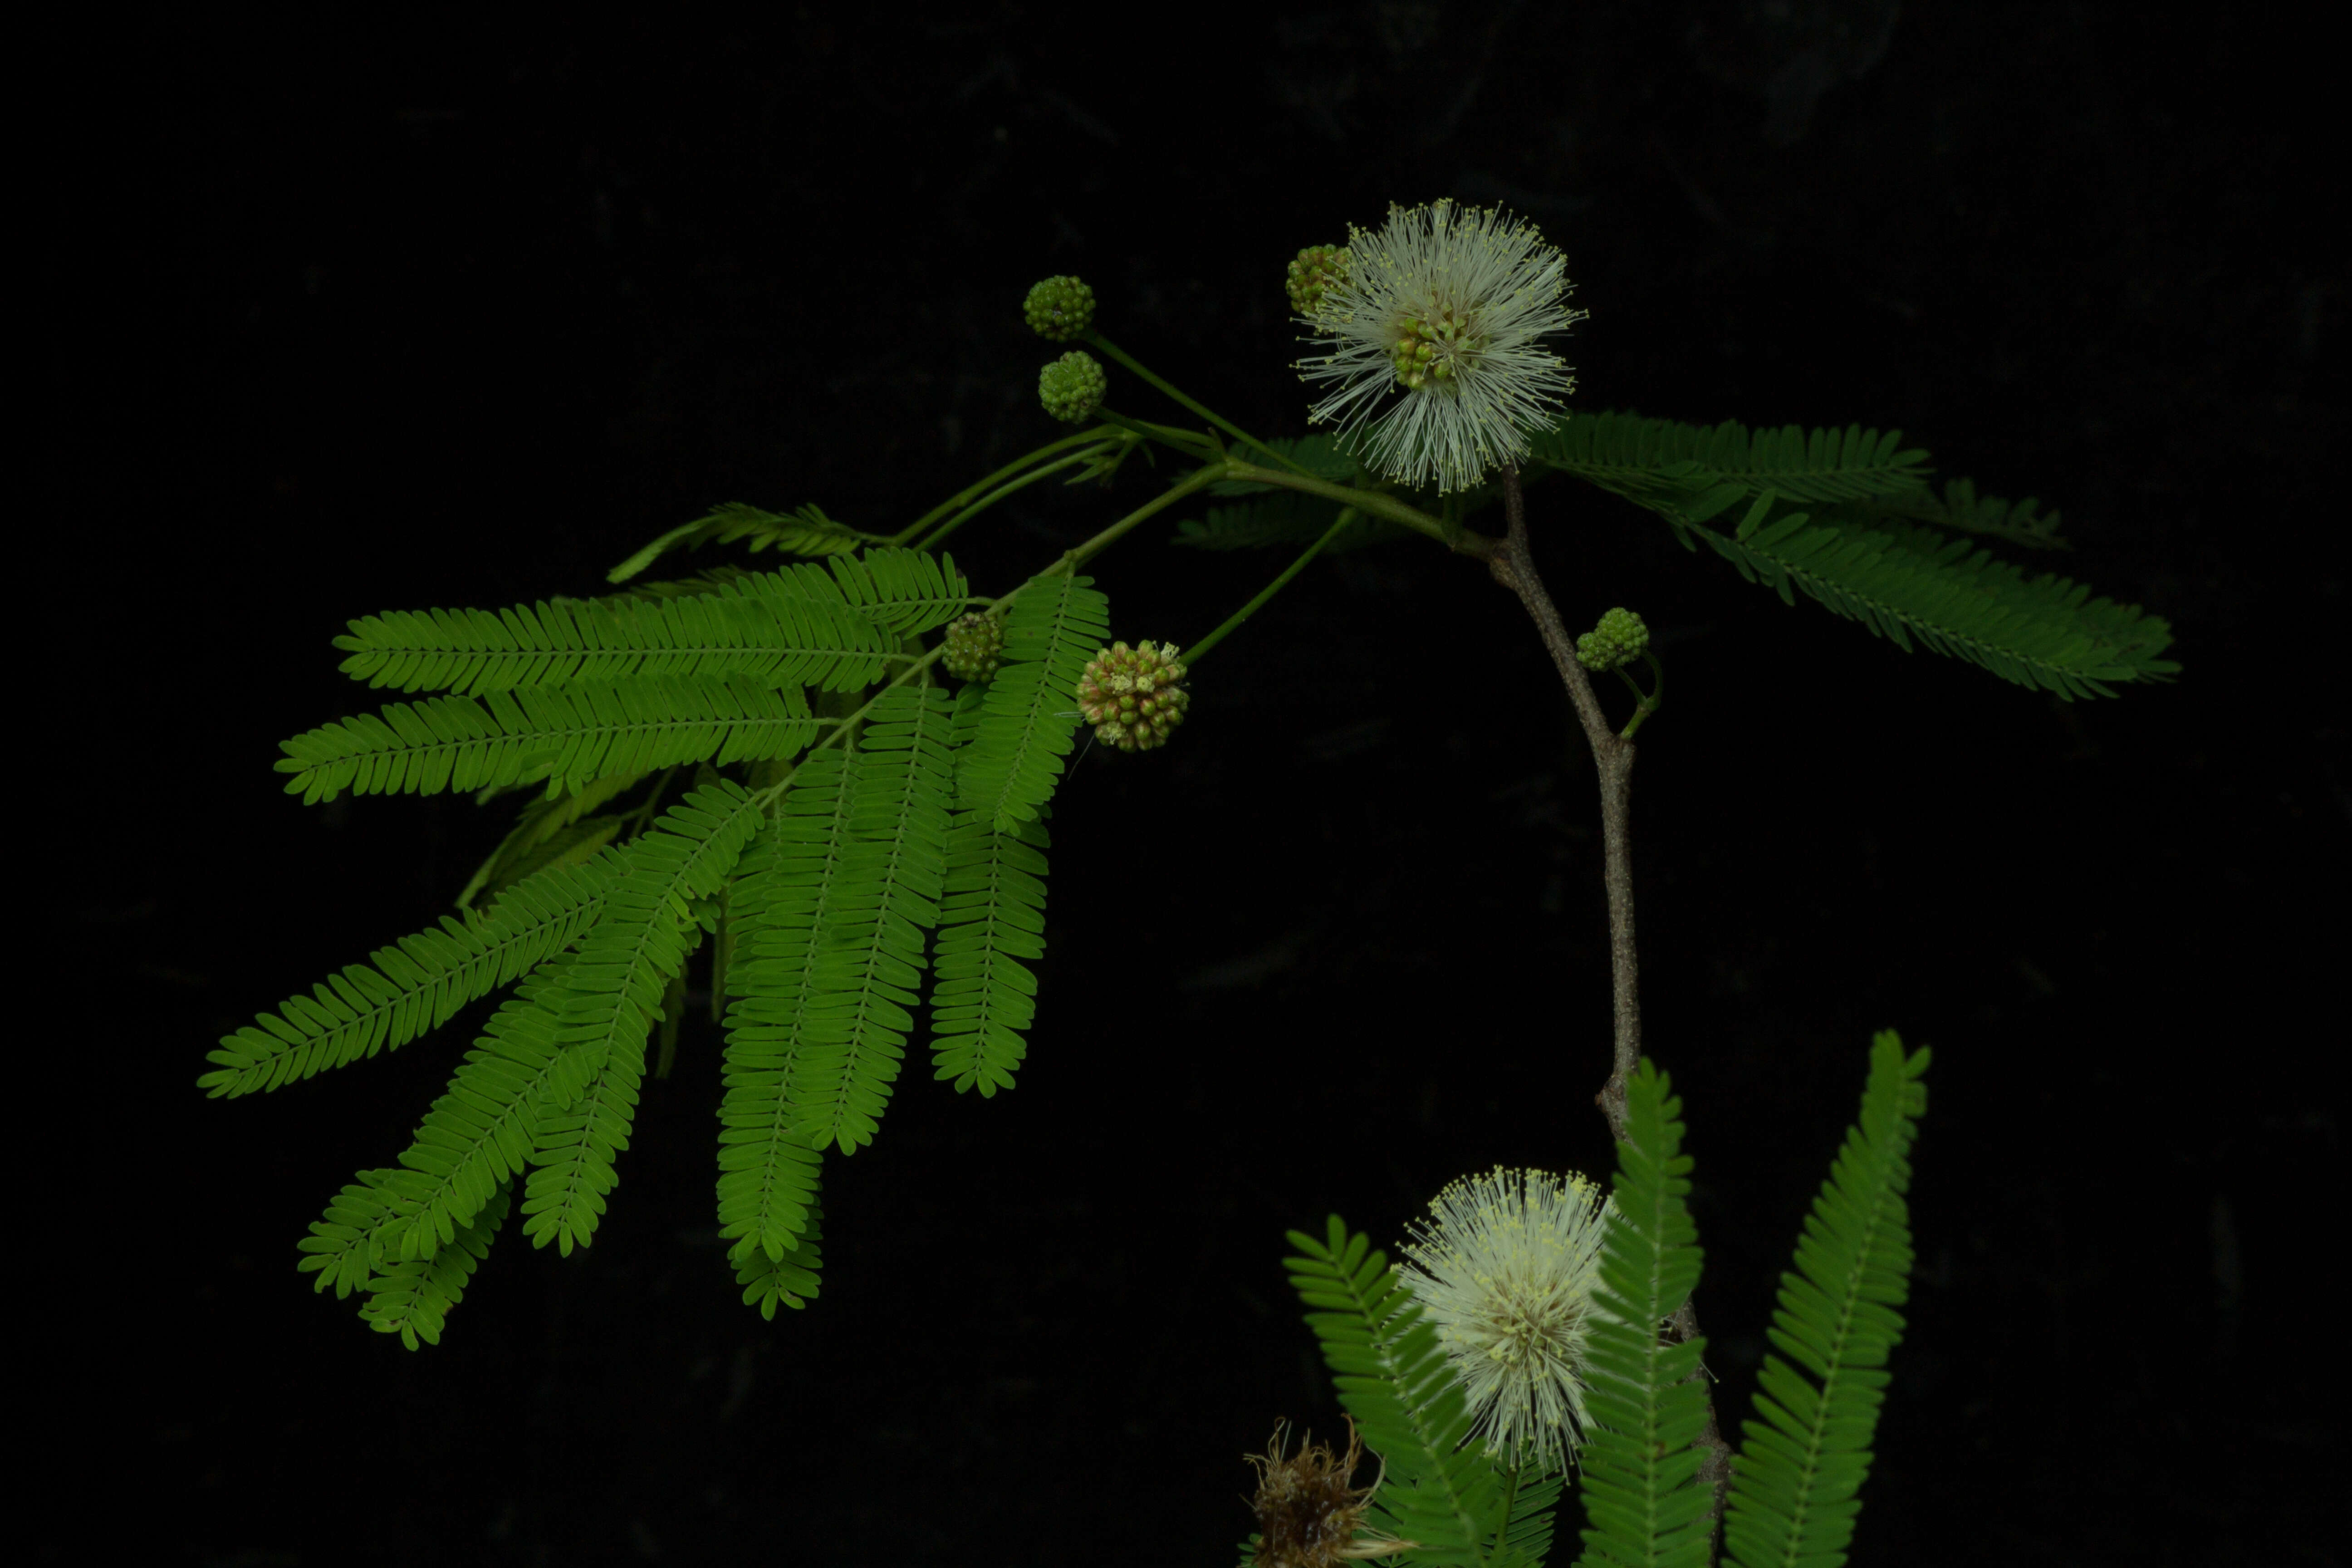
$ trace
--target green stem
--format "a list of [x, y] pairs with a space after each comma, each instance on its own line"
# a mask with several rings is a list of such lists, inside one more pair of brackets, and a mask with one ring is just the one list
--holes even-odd
[[1238, 459], [1228, 459], [1215, 477], [1225, 479], [1267, 484], [1324, 497], [1400, 523], [1464, 553], [1484, 560], [1492, 557], [1498, 542], [1465, 527], [1450, 530], [1444, 521], [1383, 492], [1349, 487], [1309, 476], [1297, 475], [1262, 468]]
[[1189, 668], [1260, 608], [1294, 578], [1347, 526], [1360, 516], [1355, 506], [1343, 507], [1330, 527], [1291, 563], [1287, 568], [1245, 605], [1200, 641], [1183, 650], [1182, 658]]
[[1039, 467], [1001, 486], [972, 502], [911, 547], [919, 550], [932, 550], [964, 523], [1003, 499], [1062, 469], [1098, 460], [1100, 453], [1094, 449], [1082, 449], [1055, 462]]
[[1097, 409], [1097, 417], [1139, 437], [1158, 440], [1197, 460], [1213, 460], [1223, 455], [1223, 448], [1203, 433], [1133, 419], [1107, 409]]
[[1638, 683], [1620, 667], [1615, 672], [1634, 693], [1637, 699], [1637, 709], [1620, 734], [1620, 739], [1630, 740], [1645, 719], [1663, 704], [1664, 668], [1653, 653], [1644, 650], [1644, 656], [1655, 673], [1654, 690], [1643, 692]]
[[1298, 473], [1306, 474], [1308, 470], [1194, 400], [1138, 362], [1098, 331], [1091, 331], [1084, 334], [1085, 340], [1183, 407], [1207, 420], [1240, 442]]
[[891, 538], [890, 542], [902, 545], [919, 535], [940, 519], [965, 505], [974, 497], [1013, 474], [1070, 447], [1103, 439], [1112, 433], [1100, 426], [1064, 437], [1027, 453], [950, 497]]
[[1521, 1472], [1520, 1467], [1515, 1464], [1509, 1468], [1509, 1479], [1505, 1496], [1502, 1515], [1491, 1556], [1498, 1560], [1501, 1556], [1507, 1542], [1507, 1530], [1511, 1512], [1520, 1483]]

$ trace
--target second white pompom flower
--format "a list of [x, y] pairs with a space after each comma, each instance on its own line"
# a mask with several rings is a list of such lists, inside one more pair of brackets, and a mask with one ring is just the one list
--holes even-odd
[[1563, 1178], [1535, 1171], [1501, 1170], [1453, 1183], [1434, 1201], [1433, 1215], [1401, 1249], [1410, 1261], [1398, 1267], [1401, 1279], [1431, 1318], [1488, 1452], [1538, 1472], [1559, 1469], [1581, 1438], [1586, 1417], [1584, 1373], [1589, 1325], [1601, 1310], [1593, 1300], [1610, 1202], [1597, 1184], [1574, 1173]]
[[[1491, 209], [1464, 209], [1442, 199], [1423, 208], [1395, 208], [1377, 233], [1350, 228], [1345, 272], [1323, 288], [1306, 322], [1310, 339], [1329, 351], [1297, 366], [1309, 384], [1336, 384], [1309, 412], [1313, 422], [1339, 424], [1368, 467], [1388, 479], [1415, 487], [1433, 482], [1442, 492], [1469, 489], [1492, 468], [1527, 457], [1529, 431], [1549, 426], [1562, 412], [1574, 383], [1559, 356], [1541, 345], [1586, 313], [1566, 308], [1565, 258], [1532, 226]], [[1382, 400], [1392, 388], [1402, 395], [1382, 412]]]

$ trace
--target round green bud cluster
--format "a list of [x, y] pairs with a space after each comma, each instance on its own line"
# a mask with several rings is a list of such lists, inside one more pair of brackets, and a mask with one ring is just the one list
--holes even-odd
[[1466, 313], [1435, 302], [1423, 314], [1400, 320], [1390, 353], [1396, 378], [1406, 389], [1418, 390], [1432, 382], [1450, 382], [1459, 362], [1475, 353], [1480, 343]]
[[1148, 640], [1133, 650], [1122, 640], [1101, 651], [1087, 664], [1076, 689], [1081, 712], [1101, 742], [1130, 752], [1163, 745], [1184, 715], [1190, 694], [1182, 686], [1187, 668], [1178, 660], [1176, 645], [1156, 646]]
[[1034, 285], [1024, 300], [1024, 313], [1028, 325], [1040, 335], [1053, 342], [1066, 342], [1089, 331], [1095, 314], [1095, 298], [1090, 287], [1076, 277], [1064, 275], [1048, 278]]
[[950, 622], [943, 636], [944, 650], [940, 663], [952, 675], [962, 680], [984, 680], [993, 676], [1000, 667], [1004, 637], [1002, 621], [984, 613], [973, 612]]
[[1287, 266], [1286, 290], [1296, 314], [1310, 320], [1315, 319], [1328, 289], [1346, 279], [1352, 257], [1345, 247], [1320, 246], [1303, 248]]
[[1053, 418], [1065, 423], [1080, 423], [1091, 417], [1100, 406], [1107, 388], [1107, 376], [1100, 363], [1082, 351], [1070, 351], [1040, 370], [1039, 395], [1044, 408]]
[[1578, 661], [1591, 670], [1604, 671], [1617, 669], [1639, 658], [1647, 650], [1651, 635], [1639, 615], [1622, 607], [1614, 607], [1601, 616], [1595, 629], [1578, 637], [1576, 650]]

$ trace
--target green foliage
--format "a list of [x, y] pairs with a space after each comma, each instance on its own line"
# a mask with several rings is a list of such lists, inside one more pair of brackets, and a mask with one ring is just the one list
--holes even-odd
[[577, 940], [602, 914], [605, 894], [620, 874], [620, 858], [606, 852], [582, 865], [551, 867], [510, 888], [494, 911], [460, 920], [444, 916], [438, 928], [407, 936], [317, 984], [310, 995], [297, 994], [223, 1039], [207, 1058], [218, 1068], [197, 1080], [210, 1096], [236, 1096], [278, 1087], [402, 1045], [446, 1022], [464, 1005], [514, 980]]
[[772, 1321], [779, 1304], [800, 1310], [819, 1294], [822, 1230], [820, 1212], [814, 1208], [793, 1245], [775, 1258], [756, 1246], [737, 1260], [737, 1280], [743, 1288], [743, 1302], [759, 1310], [764, 1320]]
[[[1966, 538], [1950, 538], [1936, 529], [2040, 548], [2057, 546], [2057, 513], [2037, 514], [2036, 503], [1979, 498], [1966, 479], [1948, 482], [1940, 497], [1929, 486], [1926, 452], [1900, 447], [1900, 434], [1860, 428], [1748, 430], [1733, 421], [1707, 428], [1625, 414], [1580, 415], [1533, 437], [1531, 466], [1575, 475], [1660, 514], [1689, 549], [1703, 542], [1752, 581], [1772, 587], [1790, 605], [1798, 591], [1909, 650], [1914, 637], [1935, 652], [1973, 662], [2009, 680], [2065, 698], [2114, 695], [2108, 683], [2167, 679], [2179, 666], [2161, 658], [2171, 633], [2163, 618], [2090, 595], [2088, 588], [2049, 574], [2031, 577]], [[1708, 524], [1745, 502], [1747, 511], [1730, 532]]]
[[1963, 539], [1937, 540], [1899, 524], [1871, 526], [1856, 512], [1829, 514], [1845, 521], [1816, 521], [1801, 510], [1774, 513], [1774, 495], [1759, 496], [1732, 535], [1701, 526], [1691, 531], [1750, 580], [1773, 587], [1791, 605], [1795, 589], [1909, 650], [1913, 636], [1934, 651], [1967, 660], [2022, 686], [2044, 688], [2063, 699], [2115, 695], [2107, 682], [2167, 679], [2179, 668], [2158, 656], [2170, 642], [2169, 626], [2160, 617], [2090, 595], [2089, 588], [2047, 574], [2032, 577]]
[[1686, 507], [1698, 498], [1727, 488], [1736, 490], [1733, 500], [1768, 490], [1797, 500], [1825, 501], [1910, 494], [1926, 485], [1927, 453], [1900, 447], [1900, 431], [1788, 427], [1753, 431], [1733, 420], [1708, 427], [1622, 413], [1580, 414], [1531, 438], [1531, 462], [1576, 476], [1648, 507], [1662, 501]]
[[1005, 620], [1005, 641], [999, 672], [987, 685], [979, 723], [958, 764], [958, 804], [1002, 834], [1035, 818], [1058, 781], [1079, 717], [1074, 692], [1086, 663], [1108, 639], [1108, 597], [1091, 587], [1091, 580], [1064, 572], [1034, 577], [1021, 588]]
[[1926, 1048], [1906, 1055], [1895, 1032], [1876, 1035], [1861, 1111], [1802, 1228], [1793, 1271], [1783, 1275], [1769, 1340], [1780, 1353], [1766, 1355], [1755, 1403], [1759, 1418], [1742, 1422], [1745, 1439], [1735, 1459], [1726, 1521], [1727, 1559], [1740, 1568], [1838, 1568], [1844, 1561], [1861, 1504], [1857, 1495], [1871, 1464], [1870, 1446], [1889, 1376], [1885, 1369], [1901, 1332], [1912, 1258], [1905, 1197], [1910, 1176], [1907, 1153], [1926, 1106]]
[[722, 503], [703, 518], [668, 531], [607, 573], [607, 581], [617, 584], [630, 580], [669, 550], [714, 542], [744, 542], [753, 552], [772, 547], [783, 553], [821, 556], [837, 555], [865, 545], [884, 545], [888, 541], [856, 530], [831, 518], [813, 503], [787, 514], [778, 514], [741, 503]]
[[670, 979], [701, 939], [690, 905], [717, 892], [763, 818], [760, 802], [741, 786], [724, 779], [690, 794], [626, 850], [626, 871], [609, 894], [604, 912], [564, 969], [561, 997], [555, 1004], [558, 1040], [565, 1060], [541, 1110], [524, 1205], [525, 1231], [538, 1246], [554, 1242], [564, 1253], [591, 1240], [615, 1177], [611, 1161], [626, 1145], [643, 1069], [644, 1047]]
[[[315, 1273], [314, 1288], [346, 1299], [355, 1290], [370, 1290], [370, 1281], [389, 1277], [394, 1265], [435, 1255], [498, 1196], [490, 1194], [473, 1209], [436, 1197], [441, 1192], [463, 1193], [467, 1184], [404, 1158], [401, 1168], [361, 1172], [330, 1204], [299, 1246], [300, 1271]], [[500, 1135], [483, 1140], [484, 1150], [472, 1164], [501, 1183], [521, 1171], [538, 1134], [537, 1107], [564, 1060], [556, 1037], [557, 1018], [546, 1003], [567, 961], [558, 958], [525, 980], [492, 1016], [446, 1096], [419, 1131], [418, 1149], [442, 1141], [432, 1131], [436, 1118], [453, 1100], [473, 1110], [482, 1124], [499, 1124]], [[525, 1108], [520, 1120], [506, 1115], [511, 1106]]]
[[1589, 1328], [1586, 1403], [1593, 1426], [1580, 1454], [1580, 1491], [1588, 1521], [1579, 1568], [1706, 1568], [1713, 1543], [1712, 1489], [1695, 1482], [1703, 1452], [1695, 1447], [1706, 1421], [1707, 1394], [1700, 1363], [1705, 1339], [1669, 1344], [1658, 1327], [1680, 1309], [1698, 1279], [1703, 1257], [1685, 1203], [1692, 1160], [1681, 1152], [1680, 1101], [1670, 1097], [1671, 1081], [1646, 1058], [1626, 1087], [1627, 1137], [1617, 1144], [1619, 1165], [1593, 1321]]
[[[1043, 957], [1047, 833], [1043, 820], [1021, 822], [1001, 834], [976, 810], [958, 810], [950, 816], [930, 1010], [930, 1030], [936, 1079], [952, 1079], [958, 1092], [976, 1087], [984, 1098], [1010, 1087], [1025, 1053], [1024, 1033], [1034, 1020], [1036, 978], [1024, 961]], [[969, 684], [960, 692], [955, 712], [957, 745], [965, 745], [980, 721], [986, 688]]]
[[[841, 583], [816, 567], [803, 567], [743, 577], [703, 594], [656, 599], [552, 600], [496, 612], [471, 609], [389, 613], [355, 619], [334, 645], [351, 652], [341, 668], [355, 679], [404, 691], [444, 689], [467, 695], [660, 675], [733, 676], [762, 686], [809, 685], [834, 690], [851, 690], [878, 679], [895, 654], [895, 643], [877, 621], [845, 598]], [[880, 586], [852, 563], [858, 590], [879, 597]], [[909, 621], [929, 607], [928, 595], [903, 607]]]
[[576, 788], [602, 775], [640, 773], [700, 759], [726, 763], [786, 757], [812, 742], [817, 729], [798, 689], [769, 689], [740, 677], [662, 676], [511, 692], [493, 691], [482, 699], [456, 696], [385, 706], [380, 712], [333, 722], [285, 742], [278, 770], [293, 774], [285, 788], [312, 805], [343, 793], [434, 793], [552, 781], [556, 788]]
[[[1294, 1230], [1287, 1237], [1298, 1254], [1284, 1259], [1334, 1377], [1339, 1396], [1367, 1446], [1386, 1462], [1386, 1479], [1374, 1501], [1373, 1521], [1392, 1535], [1420, 1542], [1412, 1560], [1431, 1563], [1478, 1563], [1489, 1561], [1484, 1550], [1517, 1510], [1506, 1502], [1506, 1482], [1478, 1446], [1467, 1443], [1472, 1427], [1464, 1394], [1451, 1373], [1433, 1328], [1381, 1253], [1332, 1215], [1325, 1241]], [[1538, 1531], [1523, 1521], [1519, 1535], [1531, 1541]]]
[[456, 1231], [453, 1245], [446, 1245], [429, 1258], [405, 1258], [389, 1264], [367, 1281], [368, 1299], [360, 1314], [376, 1331], [399, 1334], [408, 1350], [418, 1350], [420, 1342], [437, 1344], [447, 1315], [461, 1300], [466, 1287], [508, 1215], [510, 1199], [504, 1186], [494, 1189], [473, 1218]]

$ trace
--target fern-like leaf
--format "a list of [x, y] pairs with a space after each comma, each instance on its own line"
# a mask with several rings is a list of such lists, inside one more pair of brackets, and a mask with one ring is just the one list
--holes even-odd
[[958, 765], [958, 801], [1002, 834], [1035, 818], [1057, 783], [1079, 719], [1075, 689], [1085, 666], [1108, 638], [1108, 600], [1085, 578], [1064, 573], [1033, 579], [1024, 586], [1006, 616], [1002, 666], [987, 685], [980, 723], [971, 743], [961, 750]]
[[1794, 500], [1829, 501], [1916, 493], [1926, 484], [1927, 453], [1901, 447], [1901, 433], [1859, 427], [1749, 429], [1733, 420], [1707, 427], [1626, 413], [1580, 414], [1530, 437], [1531, 461], [1578, 476], [1603, 489], [1645, 503], [1659, 497], [1687, 498], [1728, 487], [1731, 500], [1769, 490]]
[[1588, 1340], [1586, 1405], [1594, 1424], [1580, 1454], [1580, 1490], [1588, 1521], [1579, 1568], [1706, 1568], [1713, 1542], [1712, 1489], [1694, 1482], [1704, 1455], [1695, 1447], [1706, 1420], [1706, 1392], [1698, 1367], [1704, 1339], [1667, 1344], [1657, 1328], [1681, 1307], [1698, 1279], [1702, 1257], [1685, 1203], [1692, 1161], [1681, 1152], [1680, 1101], [1671, 1097], [1671, 1081], [1646, 1058], [1626, 1088], [1627, 1137], [1618, 1144], [1619, 1168]]
[[827, 562], [845, 600], [862, 616], [901, 639], [928, 631], [963, 613], [971, 602], [969, 587], [950, 556], [892, 547], [871, 549], [857, 556], [834, 555]]
[[799, 1119], [788, 1091], [835, 903], [845, 900], [844, 864], [850, 844], [849, 824], [858, 758], [828, 749], [809, 756], [795, 770], [778, 815], [750, 844], [729, 895], [727, 936], [732, 946], [725, 978], [729, 989], [718, 1190], [719, 1229], [740, 1270], [757, 1254], [780, 1264], [809, 1222], [817, 1189], [821, 1153], [796, 1128]]
[[582, 865], [551, 867], [510, 888], [493, 911], [460, 920], [443, 916], [439, 928], [410, 935], [347, 967], [222, 1039], [206, 1058], [217, 1066], [196, 1081], [213, 1098], [271, 1089], [405, 1044], [445, 1023], [462, 1007], [526, 973], [574, 942], [602, 913], [605, 894], [621, 874], [618, 856], [601, 852]]
[[670, 980], [702, 937], [692, 906], [716, 894], [763, 817], [755, 796], [724, 778], [690, 793], [627, 847], [625, 873], [610, 890], [604, 913], [583, 941], [565, 973], [562, 994], [555, 1006], [562, 1058], [541, 1109], [524, 1205], [525, 1231], [538, 1247], [554, 1243], [565, 1254], [591, 1240], [615, 1177], [611, 1162], [627, 1144], [647, 1038]]
[[820, 1210], [814, 1209], [793, 1245], [779, 1258], [771, 1258], [765, 1250], [755, 1247], [737, 1261], [737, 1278], [746, 1304], [758, 1308], [764, 1319], [772, 1321], [780, 1304], [798, 1310], [819, 1294], [823, 1237]]
[[411, 1145], [398, 1156], [399, 1171], [385, 1173], [379, 1189], [396, 1200], [394, 1212], [376, 1237], [376, 1269], [383, 1271], [387, 1258], [430, 1258], [453, 1239], [511, 1179], [525, 1173], [541, 1135], [542, 1108], [566, 1079], [556, 1015], [541, 1001], [548, 986], [561, 980], [564, 965], [559, 964], [497, 1012], [420, 1126]]
[[1531, 1479], [1520, 1479], [1516, 1490], [1509, 1493], [1509, 1514], [1495, 1550], [1486, 1559], [1490, 1568], [1540, 1568], [1549, 1555], [1559, 1501], [1564, 1488], [1564, 1478], [1556, 1474]]
[[811, 977], [812, 994], [801, 1017], [786, 1089], [800, 1134], [820, 1150], [832, 1142], [846, 1154], [871, 1142], [900, 1067], [925, 958], [925, 933], [939, 923], [952, 779], [950, 701], [939, 688], [901, 687], [876, 698], [863, 735], [836, 886], [826, 910], [826, 945]]
[[1929, 489], [1876, 498], [1858, 504], [1874, 518], [1898, 517], [1929, 523], [1947, 530], [1991, 537], [2032, 549], [2071, 549], [2070, 543], [2057, 534], [2062, 515], [2055, 510], [2041, 513], [2036, 497], [2012, 502], [1996, 497], [1979, 497], [1972, 482], [1964, 477], [1948, 480], [1940, 495]]
[[[314, 1289], [333, 1289], [340, 1300], [366, 1288], [369, 1279], [403, 1257], [405, 1239], [430, 1194], [419, 1189], [424, 1178], [412, 1169], [400, 1167], [362, 1172], [332, 1199], [299, 1245], [298, 1271], [315, 1274]], [[546, 1088], [548, 1066], [562, 1059], [555, 1037], [556, 1017], [546, 1003], [551, 991], [560, 995], [561, 977], [570, 957], [559, 954], [532, 973], [488, 1020], [476, 1051], [502, 1058], [520, 1067], [528, 1081], [515, 1092], [534, 1100]], [[426, 1230], [437, 1233], [437, 1224], [427, 1224]]]
[[468, 1221], [455, 1231], [453, 1244], [442, 1247], [430, 1258], [408, 1258], [389, 1265], [367, 1281], [368, 1299], [361, 1310], [361, 1318], [379, 1332], [398, 1333], [408, 1350], [438, 1343], [448, 1313], [459, 1303], [470, 1277], [485, 1256], [511, 1207], [509, 1189], [503, 1184], [494, 1189]]
[[814, 568], [748, 576], [706, 593], [656, 599], [552, 600], [496, 611], [472, 609], [392, 612], [354, 620], [334, 645], [350, 651], [341, 669], [374, 688], [449, 690], [469, 695], [661, 675], [734, 676], [761, 686], [802, 685], [845, 691], [871, 683], [898, 654], [882, 627], [849, 604], [836, 581]]
[[1479, 1563], [1486, 1546], [1507, 1521], [1506, 1500], [1494, 1466], [1477, 1445], [1466, 1444], [1471, 1426], [1464, 1395], [1439, 1345], [1435, 1330], [1381, 1254], [1332, 1215], [1324, 1241], [1297, 1230], [1286, 1234], [1299, 1254], [1285, 1259], [1293, 1287], [1309, 1309], [1306, 1320], [1318, 1339], [1340, 1400], [1368, 1446], [1385, 1461], [1387, 1478], [1374, 1501], [1373, 1519], [1391, 1534], [1421, 1543], [1412, 1560], [1431, 1563]]
[[474, 790], [548, 780], [573, 789], [606, 774], [635, 773], [705, 759], [717, 764], [788, 756], [813, 742], [818, 727], [798, 689], [769, 689], [739, 678], [663, 676], [469, 697], [453, 696], [386, 705], [378, 715], [356, 715], [287, 741], [277, 770], [293, 774], [285, 788], [315, 805], [347, 790], [361, 794]]
[[2063, 699], [2114, 695], [2107, 682], [2166, 679], [2178, 664], [2158, 657], [2172, 638], [2165, 619], [2089, 594], [2089, 588], [2050, 574], [2032, 577], [1962, 540], [1940, 541], [1931, 551], [1915, 548], [1890, 528], [1873, 528], [1856, 512], [1833, 512], [1822, 522], [1800, 510], [1775, 513], [1773, 494], [1759, 495], [1732, 533], [1703, 526], [1690, 530], [1749, 579], [1773, 588], [1790, 605], [1797, 590], [1909, 650], [1914, 637], [1936, 652], [1971, 662], [2017, 684], [2050, 690]]
[[1726, 1521], [1727, 1557], [1739, 1568], [1836, 1568], [1844, 1563], [1860, 1508], [1858, 1493], [1871, 1463], [1870, 1446], [1889, 1376], [1885, 1369], [1901, 1333], [1912, 1256], [1905, 1196], [1910, 1174], [1907, 1154], [1926, 1104], [1927, 1049], [1906, 1055], [1894, 1030], [1876, 1035], [1860, 1113], [1804, 1225], [1792, 1271], [1783, 1275], [1769, 1339], [1779, 1353], [1766, 1356], [1755, 1401], [1759, 1418], [1742, 1422], [1745, 1438], [1735, 1458]]
[[865, 533], [832, 519], [813, 503], [784, 515], [744, 504], [731, 502], [717, 505], [709, 515], [664, 533], [610, 571], [606, 580], [618, 584], [636, 575], [668, 551], [711, 542], [747, 542], [753, 552], [772, 547], [784, 553], [825, 556], [851, 551], [862, 545], [887, 543], [879, 536]]
[[[976, 1087], [984, 1099], [1010, 1087], [1025, 1055], [1024, 1033], [1033, 1024], [1037, 979], [1024, 961], [1043, 957], [1047, 833], [1043, 820], [1017, 824], [1010, 833], [997, 833], [977, 811], [962, 810], [951, 816], [929, 1011], [935, 1079], [951, 1080], [959, 1092]], [[955, 739], [960, 747], [977, 728], [986, 687], [969, 683], [958, 693]]]

